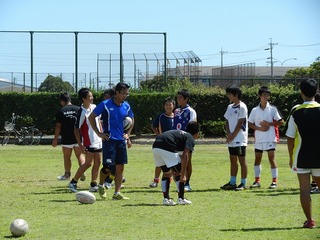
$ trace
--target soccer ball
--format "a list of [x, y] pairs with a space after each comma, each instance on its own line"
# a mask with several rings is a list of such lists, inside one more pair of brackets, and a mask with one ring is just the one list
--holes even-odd
[[133, 122], [131, 118], [130, 117], [126, 117], [123, 122], [123, 127], [125, 132], [126, 131], [132, 126]]
[[14, 237], [19, 237], [23, 236], [29, 231], [29, 227], [27, 223], [24, 219], [16, 219], [12, 221], [10, 227], [10, 231]]

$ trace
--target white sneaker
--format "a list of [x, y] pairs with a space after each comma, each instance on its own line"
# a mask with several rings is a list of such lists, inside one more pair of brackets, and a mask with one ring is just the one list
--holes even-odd
[[156, 182], [152, 182], [148, 185], [152, 188], [156, 188], [158, 185], [158, 183]]
[[185, 192], [189, 192], [192, 191], [192, 187], [191, 189], [190, 185], [185, 185], [184, 190]]
[[178, 198], [177, 203], [180, 205], [188, 205], [192, 203], [191, 201], [186, 199]]
[[61, 176], [56, 177], [59, 178], [57, 179], [63, 181], [66, 180], [70, 180], [70, 176], [63, 175]]
[[98, 192], [98, 188], [99, 190], [98, 185], [92, 187], [91, 185], [89, 188], [89, 192]]
[[171, 199], [165, 198], [163, 200], [163, 205], [169, 206], [173, 206], [177, 204]]
[[106, 183], [105, 181], [104, 186], [108, 189], [112, 188], [112, 184], [107, 182]]

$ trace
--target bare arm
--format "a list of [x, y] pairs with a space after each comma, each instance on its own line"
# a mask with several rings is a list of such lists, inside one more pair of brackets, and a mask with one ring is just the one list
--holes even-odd
[[243, 124], [245, 120], [244, 118], [240, 119], [239, 119], [234, 131], [232, 133], [230, 132], [228, 124], [227, 124], [226, 128], [227, 126], [227, 134], [228, 132], [227, 139], [227, 143], [230, 143], [237, 135], [239, 131], [240, 131]]
[[55, 130], [54, 138], [52, 142], [52, 146], [55, 147], [57, 146], [58, 142], [58, 138], [60, 134], [61, 130], [61, 123], [56, 123]]
[[289, 155], [289, 165], [292, 169], [293, 163], [293, 157], [294, 141], [296, 139], [289, 137], [287, 137], [287, 147]]
[[181, 169], [180, 182], [185, 182], [186, 180], [186, 170], [188, 163], [191, 159], [192, 158], [192, 154], [188, 148], [185, 148], [182, 155], [180, 156], [181, 158]]
[[89, 116], [88, 118], [92, 128], [97, 135], [101, 138], [105, 140], [108, 140], [109, 138], [109, 134], [103, 133], [99, 131], [101, 130], [99, 130], [97, 125], [95, 119], [97, 116], [93, 111]]

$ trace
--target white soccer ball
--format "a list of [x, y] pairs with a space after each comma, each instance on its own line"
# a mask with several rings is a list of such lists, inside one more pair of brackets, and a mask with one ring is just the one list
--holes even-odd
[[88, 191], [80, 191], [76, 193], [76, 200], [81, 203], [84, 204], [91, 204], [95, 202], [96, 200], [96, 199], [95, 195]]
[[12, 221], [10, 227], [10, 231], [14, 237], [19, 237], [23, 236], [29, 231], [29, 227], [27, 223], [24, 219], [16, 219]]
[[126, 131], [131, 127], [133, 123], [132, 118], [128, 117], [126, 117], [123, 122], [123, 127], [125, 132]]

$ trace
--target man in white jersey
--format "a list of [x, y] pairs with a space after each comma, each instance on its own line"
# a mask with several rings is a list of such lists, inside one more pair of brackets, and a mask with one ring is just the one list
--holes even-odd
[[255, 181], [250, 188], [260, 188], [261, 184], [260, 183], [261, 169], [262, 171], [261, 163], [263, 151], [267, 151], [268, 155], [269, 162], [271, 166], [272, 182], [269, 187], [271, 189], [277, 188], [278, 171], [277, 164], [275, 158], [275, 154], [276, 144], [279, 140], [279, 132], [278, 127], [282, 125], [284, 121], [277, 108], [269, 103], [270, 95], [271, 95], [270, 91], [267, 86], [263, 86], [259, 89], [258, 94], [260, 99], [260, 103], [257, 107], [253, 108], [249, 116], [248, 123], [249, 121], [249, 127], [254, 130], [255, 144], [255, 161], [254, 165]]
[[[228, 105], [227, 109], [224, 115], [226, 122], [226, 127], [227, 137], [226, 141], [228, 145], [230, 164], [230, 181], [226, 184], [220, 187], [225, 190], [235, 190], [240, 191], [246, 189], [247, 176], [248, 168], [246, 160], [246, 152], [248, 129], [248, 112], [246, 104], [241, 101], [242, 93], [240, 89], [236, 86], [231, 86], [226, 89], [227, 96], [232, 103]], [[238, 159], [241, 167], [241, 183], [237, 186], [236, 182], [237, 178], [238, 168]]]

